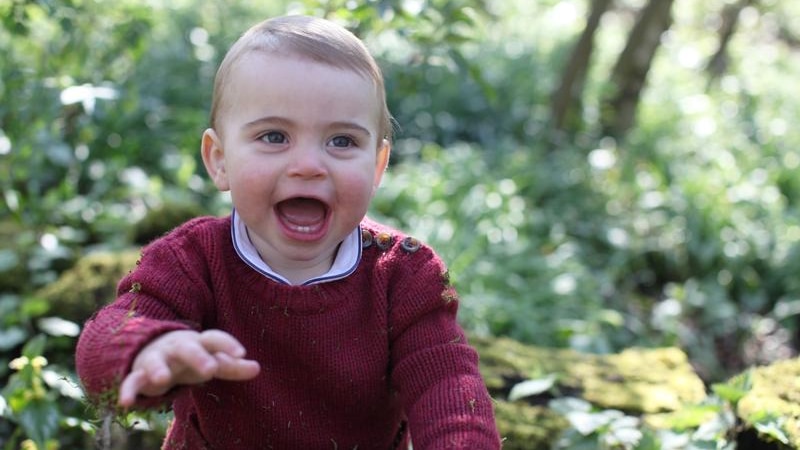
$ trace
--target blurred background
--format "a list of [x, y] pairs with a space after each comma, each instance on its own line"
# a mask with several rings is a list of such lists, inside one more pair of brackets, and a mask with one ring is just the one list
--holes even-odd
[[200, 135], [207, 125], [213, 75], [228, 46], [249, 26], [269, 16], [296, 12], [331, 18], [350, 28], [366, 42], [385, 72], [390, 108], [398, 124], [392, 163], [370, 213], [433, 245], [447, 262], [462, 299], [461, 320], [472, 336], [507, 336], [529, 344], [608, 354], [633, 346], [683, 348], [703, 380], [712, 384], [750, 367], [796, 356], [800, 339], [800, 176], [800, 3], [788, 0], [372, 0], [368, 1], [0, 0], [0, 387], [0, 444], [7, 448], [50, 442], [51, 448], [78, 448], [101, 424], [81, 401], [71, 357], [77, 334], [88, 313], [60, 303], [70, 290], [53, 284], [82, 258], [134, 249], [193, 214], [228, 214], [230, 202], [209, 183], [199, 157]]

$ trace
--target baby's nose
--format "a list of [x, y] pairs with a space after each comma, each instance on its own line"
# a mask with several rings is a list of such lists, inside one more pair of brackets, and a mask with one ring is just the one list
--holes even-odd
[[308, 178], [313, 178], [322, 176], [326, 173], [326, 169], [323, 158], [324, 156], [324, 149], [309, 145], [297, 147], [292, 150], [292, 156], [289, 171], [290, 175]]

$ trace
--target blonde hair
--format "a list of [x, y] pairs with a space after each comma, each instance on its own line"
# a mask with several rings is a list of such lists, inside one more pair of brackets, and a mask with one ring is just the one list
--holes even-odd
[[225, 105], [225, 92], [231, 72], [239, 59], [244, 55], [253, 51], [262, 51], [287, 55], [296, 55], [338, 68], [352, 70], [374, 82], [381, 110], [379, 121], [379, 136], [391, 140], [393, 129], [391, 116], [387, 106], [384, 81], [380, 68], [362, 41], [351, 32], [343, 27], [324, 19], [298, 15], [278, 17], [263, 21], [250, 28], [231, 46], [219, 67], [215, 78], [213, 96], [210, 114], [210, 127], [217, 129], [219, 112]]

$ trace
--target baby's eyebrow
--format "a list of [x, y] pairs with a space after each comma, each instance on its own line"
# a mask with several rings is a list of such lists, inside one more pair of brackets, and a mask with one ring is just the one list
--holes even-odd
[[[294, 122], [283, 117], [277, 116], [265, 116], [245, 123], [242, 127], [243, 130], [248, 130], [254, 128], [259, 128], [268, 125], [278, 125], [284, 127], [288, 127], [294, 124]], [[336, 121], [324, 124], [326, 129], [342, 129], [349, 130], [363, 134], [371, 138], [373, 134], [369, 128], [353, 121]]]
[[366, 136], [371, 137], [373, 133], [366, 127], [354, 122], [344, 121], [340, 121], [338, 122], [334, 122], [328, 125], [329, 128], [336, 129], [348, 129], [365, 134]]
[[261, 117], [251, 121], [245, 123], [242, 127], [244, 130], [261, 127], [268, 124], [274, 125], [287, 126], [291, 125], [291, 121], [282, 117], [274, 116], [268, 116], [264, 117]]

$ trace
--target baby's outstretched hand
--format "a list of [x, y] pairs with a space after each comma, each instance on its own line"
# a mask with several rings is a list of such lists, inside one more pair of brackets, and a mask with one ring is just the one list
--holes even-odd
[[137, 395], [152, 396], [162, 395], [177, 385], [199, 384], [214, 378], [238, 381], [251, 379], [259, 373], [260, 367], [257, 361], [245, 359], [245, 349], [233, 336], [221, 330], [208, 330], [201, 332], [186, 330], [179, 330], [166, 333], [152, 341], [139, 352], [134, 361], [131, 371], [122, 381], [119, 392], [119, 405], [125, 407], [133, 406]]

